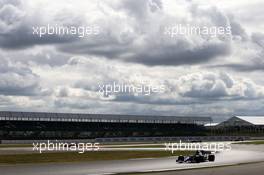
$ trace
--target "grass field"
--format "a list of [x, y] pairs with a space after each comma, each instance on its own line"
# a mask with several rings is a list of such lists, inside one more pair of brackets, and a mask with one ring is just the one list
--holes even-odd
[[173, 153], [175, 154], [171, 154], [171, 152], [159, 151], [99, 151], [97, 152], [86, 152], [82, 154], [80, 154], [76, 152], [44, 153], [40, 154], [24, 154], [10, 155], [0, 156], [0, 164], [10, 164], [31, 163], [44, 163], [65, 162], [81, 162], [92, 161], [113, 160], [119, 160], [139, 158], [153, 158], [164, 157], [180, 155], [188, 155], [193, 153], [190, 151], [177, 151]]
[[0, 148], [10, 148], [23, 147], [32, 147], [32, 144], [0, 144]]

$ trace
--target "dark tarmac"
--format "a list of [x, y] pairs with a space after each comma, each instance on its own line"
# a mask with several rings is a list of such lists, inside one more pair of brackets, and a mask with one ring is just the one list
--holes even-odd
[[[189, 164], [187, 163], [179, 164], [175, 162], [176, 158], [175, 157], [135, 159], [123, 160], [90, 162], [68, 163], [58, 163], [36, 164], [28, 164], [8, 165], [0, 164], [0, 174], [3, 175], [70, 175], [103, 175], [110, 174], [138, 172], [138, 173], [149, 172], [152, 174], [159, 174], [163, 175], [178, 174], [184, 175], [193, 174], [197, 175], [201, 174], [206, 175], [244, 175], [264, 175], [264, 149], [263, 145], [235, 145], [231, 151], [226, 151], [216, 154], [216, 161], [196, 164]], [[257, 164], [244, 164], [240, 166], [230, 166], [222, 168], [218, 166], [235, 165], [245, 163], [262, 162]], [[205, 169], [187, 170], [195, 168], [207, 168]], [[174, 171], [179, 169], [180, 171]], [[154, 172], [160, 172], [158, 173], [152, 173]]]
[[139, 175], [263, 175], [264, 173], [264, 162], [262, 162], [260, 163], [245, 164], [230, 166], [220, 167], [212, 168], [196, 169], [192, 170], [176, 171], [163, 172], [142, 174], [136, 174]]

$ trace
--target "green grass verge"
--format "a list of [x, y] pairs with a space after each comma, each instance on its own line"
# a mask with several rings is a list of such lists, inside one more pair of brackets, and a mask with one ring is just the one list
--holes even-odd
[[159, 151], [99, 151], [97, 152], [86, 152], [82, 154], [80, 154], [76, 152], [63, 152], [35, 154], [26, 154], [8, 155], [0, 156], [0, 163], [5, 164], [10, 164], [31, 163], [45, 163], [66, 162], [81, 162], [92, 161], [113, 160], [119, 160], [139, 158], [153, 158], [164, 157], [182, 155], [187, 155], [192, 154], [192, 151], [177, 151], [173, 153], [175, 154], [171, 154], [171, 152]]
[[0, 144], [0, 148], [10, 148], [23, 147], [32, 147], [32, 144]]

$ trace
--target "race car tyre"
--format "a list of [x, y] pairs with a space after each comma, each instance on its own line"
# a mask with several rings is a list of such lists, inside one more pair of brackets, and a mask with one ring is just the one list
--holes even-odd
[[184, 156], [180, 155], [181, 156], [178, 156], [177, 162], [184, 162]]
[[208, 156], [208, 161], [210, 162], [214, 162], [215, 160], [215, 155], [211, 154]]

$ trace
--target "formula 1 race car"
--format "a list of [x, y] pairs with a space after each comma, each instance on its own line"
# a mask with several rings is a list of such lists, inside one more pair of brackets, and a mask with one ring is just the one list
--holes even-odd
[[176, 160], [177, 163], [185, 163], [183, 162], [189, 163], [193, 163], [210, 162], [214, 162], [215, 160], [215, 155], [210, 151], [206, 151], [200, 150], [202, 151], [195, 151], [197, 152], [193, 155], [189, 156], [184, 156], [180, 155]]

